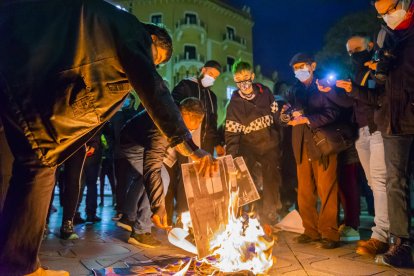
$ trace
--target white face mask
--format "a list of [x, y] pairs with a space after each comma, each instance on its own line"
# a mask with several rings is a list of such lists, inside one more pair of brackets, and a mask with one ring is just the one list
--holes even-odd
[[393, 30], [399, 26], [404, 20], [406, 16], [407, 12], [403, 9], [399, 9], [392, 13], [384, 15], [383, 18], [388, 27]]
[[311, 74], [309, 70], [310, 69], [304, 68], [303, 69], [299, 69], [294, 71], [295, 72], [295, 76], [299, 81], [304, 82], [308, 80], [311, 76]]
[[206, 76], [205, 74], [201, 80], [201, 84], [202, 82], [203, 87], [209, 87], [213, 86], [213, 85], [215, 81], [215, 79], [209, 75], [207, 73]]

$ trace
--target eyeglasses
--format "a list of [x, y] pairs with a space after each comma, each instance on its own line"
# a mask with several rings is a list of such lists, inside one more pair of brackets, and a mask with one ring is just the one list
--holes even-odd
[[386, 15], [395, 10], [396, 10], [397, 7], [401, 1], [402, 0], [398, 0], [395, 5], [391, 7], [384, 13], [379, 13], [377, 14], [377, 18], [382, 18]]
[[252, 81], [253, 80], [249, 79], [247, 80], [245, 80], [236, 82], [235, 81], [236, 85], [240, 86], [238, 85], [246, 85], [252, 83]]

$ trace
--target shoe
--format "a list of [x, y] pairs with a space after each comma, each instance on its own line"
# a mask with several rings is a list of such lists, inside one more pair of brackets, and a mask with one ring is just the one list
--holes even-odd
[[91, 223], [100, 222], [102, 219], [101, 218], [95, 215], [88, 215], [86, 219], [86, 222], [93, 222]]
[[113, 221], [118, 221], [123, 217], [122, 213], [118, 213], [113, 217], [112, 218]]
[[305, 234], [301, 234], [301, 235], [294, 238], [294, 241], [300, 244], [305, 244], [307, 243], [320, 241], [320, 238], [315, 238], [317, 239], [312, 238], [309, 236]]
[[40, 268], [35, 271], [35, 272], [29, 274], [23, 275], [26, 276], [70, 276], [69, 272], [64, 271], [60, 270], [61, 271], [53, 270], [45, 270], [44, 268], [40, 267]]
[[160, 246], [161, 244], [161, 242], [154, 238], [152, 234], [151, 233], [147, 233], [143, 234], [132, 233], [129, 239], [128, 238], [128, 243], [131, 244], [148, 248], [155, 248]]
[[122, 217], [124, 218], [122, 218], [118, 221], [117, 221], [116, 225], [121, 228], [127, 231], [132, 232], [132, 227], [134, 223], [134, 221], [131, 221], [126, 218]]
[[73, 225], [72, 221], [68, 220], [66, 221], [64, 221], [60, 229], [60, 238], [66, 240], [74, 240], [79, 239], [79, 236], [74, 232]]
[[331, 249], [338, 248], [340, 245], [340, 241], [335, 241], [327, 238], [323, 238], [321, 241], [321, 245], [320, 247], [324, 249]]
[[411, 251], [411, 247], [408, 239], [403, 239], [396, 237], [392, 237], [391, 240], [392, 242], [390, 246], [388, 251], [383, 255], [377, 256], [375, 262], [379, 264], [396, 267], [404, 267], [406, 268], [414, 266], [413, 259]]
[[370, 240], [364, 241], [359, 241], [356, 249], [356, 253], [360, 255], [366, 255], [374, 257], [376, 255], [380, 254], [384, 254], [389, 248], [389, 247], [388, 243], [382, 242], [380, 240], [373, 238], [368, 239]]
[[103, 207], [104, 205], [103, 201], [102, 203], [101, 201], [99, 204], [99, 207]]
[[76, 212], [74, 217], [73, 220], [73, 224], [75, 225], [82, 224], [86, 222], [81, 216], [79, 212]]
[[360, 235], [358, 231], [351, 227], [343, 224], [339, 227], [338, 231], [340, 235], [340, 241], [347, 242], [356, 241], [360, 240]]

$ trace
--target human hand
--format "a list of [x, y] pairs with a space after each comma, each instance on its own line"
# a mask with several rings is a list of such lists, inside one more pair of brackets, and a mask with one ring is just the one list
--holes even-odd
[[343, 89], [348, 93], [350, 93], [352, 90], [352, 82], [348, 80], [339, 80], [337, 81], [336, 82], [336, 86]]
[[225, 155], [226, 151], [225, 153], [225, 148], [223, 146], [219, 145], [218, 144], [215, 148], [217, 155], [218, 156], [220, 157]]
[[167, 215], [164, 204], [157, 209], [157, 211], [152, 215], [151, 219], [154, 225], [158, 228], [169, 231], [172, 227], [168, 225]]
[[199, 167], [198, 169], [198, 173], [203, 176], [206, 177], [210, 177], [215, 173], [218, 171], [218, 161], [213, 158], [210, 154], [205, 151], [201, 149], [196, 149], [190, 156], [190, 157], [193, 161], [197, 162]]
[[323, 86], [320, 84], [318, 79], [317, 78], [316, 82], [318, 89], [320, 92], [327, 93], [331, 91], [332, 89], [332, 88], [328, 86], [328, 87]]
[[289, 121], [288, 125], [295, 126], [305, 124], [309, 124], [309, 121], [307, 117], [303, 116], [300, 116], [293, 119], [294, 120]]
[[364, 66], [365, 66], [374, 71], [378, 70], [377, 69], [377, 66], [378, 62], [370, 61], [366, 62], [365, 61]]
[[93, 155], [95, 151], [95, 148], [91, 146], [87, 146], [86, 149], [86, 156], [89, 157]]

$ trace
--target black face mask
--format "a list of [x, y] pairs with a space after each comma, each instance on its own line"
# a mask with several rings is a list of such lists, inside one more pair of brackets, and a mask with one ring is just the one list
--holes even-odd
[[372, 55], [371, 51], [365, 50], [364, 51], [358, 52], [353, 53], [351, 56], [352, 61], [355, 66], [360, 67], [364, 66], [364, 64], [372, 59]]

